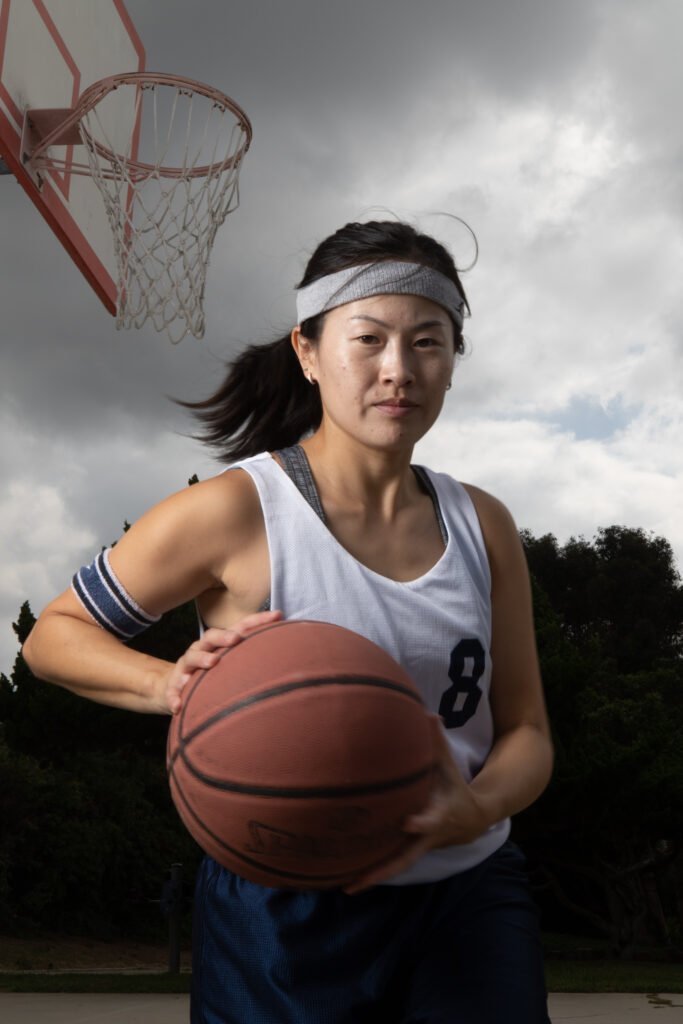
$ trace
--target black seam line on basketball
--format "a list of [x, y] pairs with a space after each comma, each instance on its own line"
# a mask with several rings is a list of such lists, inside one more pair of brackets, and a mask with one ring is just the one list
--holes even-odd
[[[220, 654], [217, 663], [242, 644], [265, 632], [269, 631], [283, 625], [284, 620], [278, 620], [278, 621], [254, 628], [246, 637], [243, 637], [239, 644], [223, 649]], [[206, 675], [212, 668], [208, 668], [201, 671], [195, 680], [190, 690], [185, 694], [180, 712], [179, 731], [179, 736], [182, 736], [182, 728], [185, 718], [185, 711], [189, 698]], [[310, 624], [314, 620], [287, 620], [289, 624]]]
[[[314, 875], [292, 872], [277, 868], [268, 863], [261, 862], [242, 853], [228, 844], [213, 832], [197, 815], [188, 803], [179, 782], [175, 777], [175, 773], [171, 772], [171, 777], [175, 785], [176, 791], [188, 813], [203, 830], [207, 834], [221, 847], [243, 862], [251, 865], [269, 874], [299, 882], [304, 882], [308, 881], [317, 883], [336, 882], [342, 883], [350, 877], [349, 871], [341, 872], [331, 875]], [[378, 864], [384, 862], [384, 857]]]
[[421, 705], [422, 701], [419, 695], [409, 688], [386, 679], [370, 679], [361, 675], [339, 675], [310, 679], [283, 684], [255, 694], [220, 710], [190, 732], [179, 737], [179, 747], [183, 747], [197, 736], [216, 723], [246, 708], [264, 701], [299, 689], [316, 688], [332, 685], [349, 685], [358, 684], [372, 688], [387, 689], [401, 694]]
[[390, 780], [343, 786], [299, 787], [260, 786], [240, 783], [210, 776], [197, 769], [189, 760], [185, 752], [182, 752], [182, 761], [193, 777], [207, 786], [216, 790], [258, 797], [277, 797], [287, 799], [296, 799], [322, 797], [327, 798], [343, 798], [349, 796], [371, 795], [383, 793], [417, 783], [433, 772], [434, 768], [433, 764], [402, 777]]
[[[364, 676], [339, 675], [288, 683], [257, 694], [222, 709], [184, 736], [182, 730], [184, 722], [185, 712], [190, 698], [206, 674], [211, 669], [205, 669], [195, 681], [183, 704], [178, 731], [177, 748], [171, 759], [171, 764], [188, 743], [212, 725], [230, 715], [259, 702], [298, 689], [338, 684], [361, 684], [367, 686], [388, 689], [403, 694], [422, 706], [423, 701], [417, 692], [394, 682], [382, 679], [370, 679]], [[221, 655], [221, 659], [233, 649], [232, 648], [227, 650]], [[275, 628], [275, 624], [262, 630]]]

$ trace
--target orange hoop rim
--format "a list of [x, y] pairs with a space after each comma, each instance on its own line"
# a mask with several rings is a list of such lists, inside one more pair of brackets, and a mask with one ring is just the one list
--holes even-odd
[[[193, 168], [154, 165], [119, 155], [113, 150], [92, 138], [80, 122], [102, 99], [122, 85], [136, 85], [142, 88], [158, 85], [175, 87], [191, 96], [197, 94], [204, 96], [220, 108], [225, 108], [233, 114], [244, 133], [244, 140], [235, 154], [218, 165], [225, 170], [238, 166], [249, 148], [252, 138], [252, 128], [250, 120], [242, 108], [231, 98], [216, 88], [189, 78], [172, 74], [143, 71], [118, 74], [101, 79], [89, 86], [81, 95], [76, 104], [63, 121], [39, 142], [31, 154], [30, 163], [50, 167], [61, 166], [62, 161], [49, 157], [46, 152], [50, 146], [60, 144], [59, 139], [69, 129], [77, 125], [101, 157], [114, 167], [124, 164], [134, 179], [142, 179], [154, 174], [169, 178], [190, 178], [205, 177], [214, 171], [216, 163]], [[72, 173], [91, 174], [89, 165], [70, 162], [69, 169]], [[109, 172], [105, 176], [116, 177], [115, 171]]]

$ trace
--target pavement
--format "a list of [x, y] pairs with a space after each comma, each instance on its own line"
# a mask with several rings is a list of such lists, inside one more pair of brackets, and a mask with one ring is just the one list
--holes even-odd
[[[189, 997], [185, 995], [144, 995], [0, 993], [0, 1020], [5, 1024], [189, 1024]], [[592, 1024], [683, 1024], [683, 995], [609, 994], [559, 994], [550, 995], [549, 1008], [552, 1024], [571, 1024], [588, 1021]]]

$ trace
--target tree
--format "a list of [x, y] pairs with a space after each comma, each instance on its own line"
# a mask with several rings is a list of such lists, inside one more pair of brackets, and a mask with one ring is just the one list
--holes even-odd
[[[514, 821], [514, 833], [530, 856], [545, 911], [566, 926], [584, 925], [611, 938], [615, 950], [624, 953], [640, 942], [673, 938], [683, 926], [683, 729], [682, 587], [668, 542], [640, 531], [614, 526], [600, 531], [591, 542], [575, 537], [562, 546], [553, 536], [522, 535], [531, 569], [538, 644], [556, 750], [555, 778], [541, 800]], [[0, 676], [0, 922], [6, 928], [25, 923], [103, 935], [123, 929], [129, 934], [149, 925], [147, 898], [156, 894], [169, 863], [183, 861], [191, 873], [200, 853], [180, 823], [169, 796], [164, 767], [167, 720], [162, 716], [138, 715], [98, 705], [35, 679], [19, 654], [10, 678]], [[196, 636], [196, 612], [190, 604], [170, 613], [134, 642], [136, 647], [173, 661]], [[13, 628], [22, 643], [34, 623], [30, 607], [24, 602]]]
[[535, 539], [527, 532], [522, 533], [530, 569], [560, 618], [565, 635], [580, 646], [597, 641], [601, 656], [614, 660], [619, 672], [637, 672], [677, 658], [683, 653], [683, 589], [670, 544], [663, 538], [649, 535], [641, 529], [613, 526], [599, 530], [592, 544], [583, 538], [571, 538], [561, 549], [552, 535]]
[[[162, 715], [139, 715], [91, 702], [35, 678], [19, 653], [10, 678], [0, 675], [0, 821], [0, 923], [3, 927], [40, 926], [107, 937], [125, 929], [126, 933], [147, 934], [160, 916], [148, 899], [158, 896], [169, 864], [179, 861], [188, 866], [190, 876], [200, 853], [180, 822], [170, 799], [165, 770], [165, 748], [168, 720]], [[192, 603], [169, 613], [133, 643], [138, 649], [174, 661], [196, 637], [197, 619]], [[35, 621], [27, 601], [12, 628], [22, 644]]]
[[522, 535], [532, 573], [539, 652], [556, 748], [556, 767], [553, 781], [541, 800], [518, 820], [515, 826], [533, 852], [541, 876], [559, 904], [609, 937], [621, 953], [644, 941], [666, 938], [670, 927], [680, 927], [683, 922], [668, 924], [653, 882], [683, 849], [683, 747], [679, 740], [683, 724], [683, 661], [681, 657], [682, 589], [669, 544], [640, 530], [613, 527], [599, 531], [593, 542], [573, 538], [561, 547], [553, 536]]

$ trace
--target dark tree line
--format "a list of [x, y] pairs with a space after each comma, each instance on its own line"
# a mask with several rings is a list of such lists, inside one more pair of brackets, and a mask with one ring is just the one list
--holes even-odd
[[642, 530], [613, 527], [600, 530], [592, 542], [573, 538], [561, 547], [553, 536], [522, 535], [533, 580], [538, 644], [556, 750], [556, 765], [552, 783], [538, 803], [515, 821], [515, 831], [535, 864], [540, 901], [548, 919], [608, 937], [614, 949], [624, 954], [650, 942], [682, 946], [683, 933], [683, 590], [669, 543]]
[[[35, 678], [19, 653], [10, 678], [0, 673], [0, 932], [42, 928], [109, 938], [123, 933], [140, 937], [163, 935], [165, 928], [158, 903], [171, 863], [183, 863], [190, 882], [201, 853], [181, 824], [170, 799], [165, 772], [165, 750], [168, 721], [164, 716], [135, 714], [91, 702]], [[171, 611], [130, 645], [153, 656], [175, 661], [197, 636], [197, 615], [192, 603]], [[27, 601], [13, 627], [21, 645], [36, 621]]]
[[[532, 576], [539, 650], [556, 749], [554, 780], [542, 798], [514, 821], [513, 835], [527, 851], [546, 928], [607, 936], [616, 951], [626, 954], [642, 944], [683, 945], [683, 589], [668, 542], [639, 530], [614, 526], [603, 530], [591, 541], [576, 537], [561, 546], [553, 536], [522, 535]], [[19, 654], [10, 678], [0, 675], [0, 930], [38, 927], [101, 935], [144, 934], [160, 926], [157, 899], [170, 863], [181, 861], [191, 881], [200, 853], [179, 822], [168, 793], [164, 765], [167, 720], [160, 716], [137, 715], [95, 704], [35, 679]], [[173, 661], [196, 637], [197, 621], [192, 604], [170, 613], [133, 643], [135, 647]], [[13, 628], [22, 643], [35, 619], [25, 602]]]
[[[180, 823], [168, 793], [164, 766], [167, 720], [164, 716], [134, 714], [100, 705], [34, 678], [19, 654], [11, 678], [0, 678], [0, 931], [40, 927], [109, 938], [122, 933], [153, 936], [164, 927], [157, 904], [170, 864], [182, 862], [191, 877], [200, 853]], [[190, 604], [164, 617], [134, 646], [165, 659], [177, 656], [196, 638], [196, 614]], [[14, 627], [22, 643], [35, 620], [26, 602]]]

